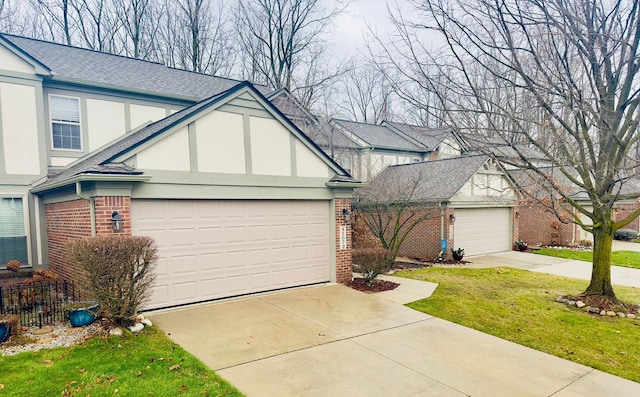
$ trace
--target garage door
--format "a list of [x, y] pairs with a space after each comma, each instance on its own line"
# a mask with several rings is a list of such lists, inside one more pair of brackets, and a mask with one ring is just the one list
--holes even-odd
[[157, 277], [151, 300], [146, 309], [172, 306], [289, 287], [329, 281], [330, 277], [330, 241], [329, 202], [325, 201], [164, 200], [131, 200], [132, 234], [153, 237], [157, 243], [160, 257], [157, 268]]
[[483, 208], [479, 209], [455, 209], [454, 236], [454, 243], [456, 248], [460, 247], [465, 249], [465, 255], [477, 255], [511, 250], [511, 233], [510, 208]]

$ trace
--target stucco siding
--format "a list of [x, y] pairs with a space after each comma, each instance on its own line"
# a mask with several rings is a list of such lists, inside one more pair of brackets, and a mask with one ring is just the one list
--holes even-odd
[[291, 175], [291, 149], [290, 132], [283, 127], [279, 122], [273, 119], [268, 119], [260, 117], [250, 117], [251, 155], [251, 159], [253, 167], [252, 173], [256, 175], [263, 175], [286, 176]]
[[30, 175], [40, 175], [40, 164], [38, 134], [36, 99], [35, 87], [8, 83], [0, 83], [0, 97], [2, 126], [4, 167], [7, 174]]
[[89, 150], [92, 151], [124, 134], [126, 129], [125, 118], [125, 103], [92, 99], [87, 99], [86, 103], [87, 109], [87, 125], [89, 132]]
[[300, 141], [296, 141], [296, 154], [297, 176], [304, 177], [329, 177], [329, 170], [326, 164], [319, 158]]
[[190, 154], [188, 129], [185, 127], [165, 137], [161, 140], [137, 154], [137, 167], [141, 169], [151, 169], [177, 171], [190, 171]]
[[167, 116], [167, 112], [165, 108], [149, 106], [134, 104], [130, 104], [130, 125], [132, 130], [150, 121], [154, 122], [159, 120]]
[[195, 123], [198, 172], [207, 172], [246, 174], [245, 160], [245, 142], [243, 120], [243, 116], [239, 114], [217, 111], [213, 111], [198, 119]]
[[34, 74], [35, 72], [34, 68], [26, 62], [21, 59], [10, 51], [4, 47], [0, 45], [0, 69], [15, 72]]

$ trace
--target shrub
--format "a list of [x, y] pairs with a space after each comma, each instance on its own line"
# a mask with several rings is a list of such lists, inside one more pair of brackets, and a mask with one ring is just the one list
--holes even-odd
[[353, 270], [358, 273], [362, 274], [367, 283], [371, 283], [377, 276], [388, 271], [392, 268], [395, 259], [391, 251], [380, 248], [361, 248], [357, 249], [353, 249], [352, 252]]
[[636, 231], [629, 229], [620, 229], [616, 231], [614, 235], [614, 239], [627, 241], [632, 240], [638, 238], [638, 234]]
[[158, 259], [157, 252], [153, 239], [141, 236], [116, 236], [112, 235], [76, 240], [69, 245], [70, 258], [79, 265], [86, 273], [85, 285], [99, 305], [101, 314], [122, 325], [129, 323], [142, 305], [148, 301], [155, 278], [154, 268]]
[[18, 272], [21, 266], [20, 262], [17, 260], [9, 260], [6, 265], [6, 269], [12, 272]]

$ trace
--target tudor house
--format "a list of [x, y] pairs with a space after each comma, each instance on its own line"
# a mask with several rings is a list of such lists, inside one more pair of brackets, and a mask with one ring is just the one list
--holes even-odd
[[[78, 273], [65, 259], [64, 246], [69, 239], [114, 233], [152, 236], [160, 251], [156, 284], [148, 308], [166, 307], [261, 291], [331, 281], [343, 281], [351, 278], [350, 227], [348, 219], [352, 190], [360, 184], [326, 154], [267, 99], [270, 89], [242, 82], [174, 69], [154, 63], [11, 35], [0, 35], [0, 270], [12, 258], [34, 268], [48, 268], [70, 280]], [[114, 219], [122, 228], [114, 228]]]

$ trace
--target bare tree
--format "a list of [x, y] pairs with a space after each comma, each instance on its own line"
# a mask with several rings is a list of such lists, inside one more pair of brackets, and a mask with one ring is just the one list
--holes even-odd
[[393, 92], [390, 86], [386, 81], [385, 74], [373, 65], [369, 64], [365, 64], [347, 71], [340, 80], [339, 87], [340, 87], [339, 104], [340, 110], [344, 115], [352, 120], [374, 124], [378, 124], [384, 120], [391, 119], [392, 96]]
[[62, 42], [68, 45], [72, 45], [72, 39], [75, 22], [72, 15], [73, 9], [73, 0], [28, 0], [31, 7], [30, 15], [31, 26], [27, 29], [32, 36], [38, 38], [42, 38]]
[[354, 202], [354, 206], [358, 209], [358, 218], [363, 222], [374, 237], [378, 240], [383, 248], [390, 251], [394, 259], [408, 236], [422, 222], [440, 215], [439, 211], [435, 211], [438, 203], [429, 204], [420, 199], [422, 193], [422, 182], [427, 177], [420, 167], [403, 167], [402, 178], [396, 170], [394, 166], [386, 169], [364, 187], [357, 190]]
[[321, 0], [248, 0], [239, 2], [235, 10], [235, 22], [240, 48], [243, 55], [243, 64], [246, 77], [252, 81], [265, 84], [275, 89], [286, 88], [297, 95], [306, 107], [310, 107], [315, 97], [317, 88], [342, 72], [340, 68], [333, 71], [328, 69], [329, 60], [326, 45], [323, 41], [323, 36], [334, 19], [343, 11], [340, 1], [336, 7], [328, 9], [323, 8]]
[[158, 3], [148, 0], [116, 0], [114, 3], [118, 11], [117, 15], [120, 27], [118, 33], [124, 54], [136, 58], [145, 59], [149, 59], [152, 53], [153, 44], [157, 39], [157, 34], [158, 27], [157, 20], [160, 14], [154, 5]]
[[[627, 225], [640, 214], [639, 208], [622, 219], [614, 220], [613, 208], [615, 201], [637, 197], [640, 193], [627, 182], [638, 171], [638, 158], [631, 155], [638, 138], [640, 91], [639, 79], [640, 5], [637, 1], [593, 0], [570, 2], [559, 0], [532, 0], [416, 1], [412, 2], [416, 19], [408, 19], [397, 13], [394, 18], [398, 31], [398, 39], [381, 47], [379, 62], [399, 70], [403, 80], [397, 87], [411, 86], [434, 93], [443, 108], [446, 122], [465, 134], [480, 149], [489, 150], [487, 143], [497, 139], [515, 152], [512, 165], [526, 169], [543, 184], [552, 188], [559, 197], [578, 211], [571, 213], [573, 221], [594, 234], [593, 270], [590, 284], [585, 291], [585, 295], [603, 295], [615, 299], [610, 272], [612, 239], [615, 231]], [[529, 160], [517, 142], [527, 144], [543, 153], [554, 170], [576, 188], [585, 192], [593, 206], [588, 207], [575, 200], [564, 184], [557, 183], [552, 173]], [[444, 44], [442, 52], [435, 52], [424, 43], [427, 36], [437, 35]], [[590, 218], [592, 226], [581, 221], [580, 212]]]
[[122, 46], [117, 46], [115, 39], [118, 31], [121, 27], [118, 15], [118, 11], [114, 6], [112, 1], [106, 0], [72, 0], [71, 4], [74, 8], [77, 21], [77, 24], [83, 47], [89, 48], [98, 51], [108, 52], [118, 54], [122, 53]]

